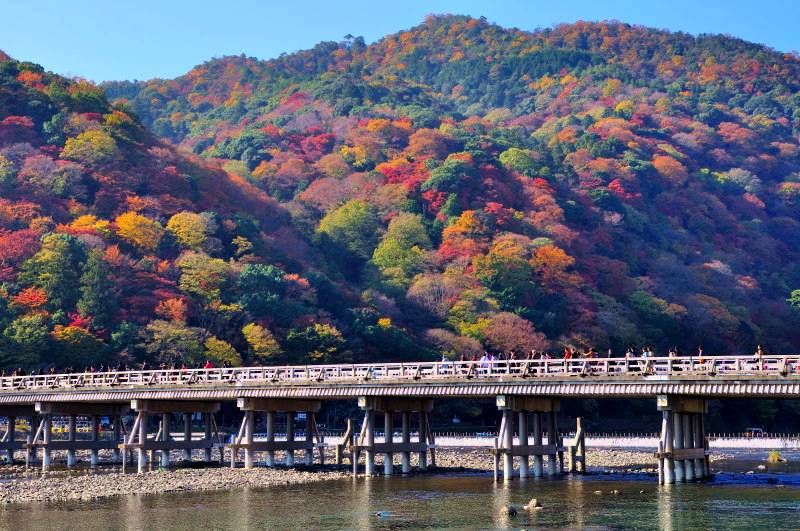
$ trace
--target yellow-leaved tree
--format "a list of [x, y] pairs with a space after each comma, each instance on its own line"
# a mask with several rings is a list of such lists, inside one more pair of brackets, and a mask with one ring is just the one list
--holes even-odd
[[118, 236], [127, 241], [141, 250], [150, 252], [155, 251], [158, 247], [165, 231], [159, 222], [146, 217], [134, 212], [126, 212], [115, 219]]

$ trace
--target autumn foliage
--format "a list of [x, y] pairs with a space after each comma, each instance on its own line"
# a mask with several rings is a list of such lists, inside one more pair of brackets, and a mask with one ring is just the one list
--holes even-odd
[[800, 248], [800, 61], [795, 57], [724, 36], [690, 36], [617, 23], [577, 23], [531, 32], [458, 16], [431, 16], [419, 25], [368, 45], [358, 36], [265, 61], [243, 56], [213, 59], [172, 80], [94, 84], [62, 78], [34, 64], [0, 57], [0, 354], [0, 364], [40, 366], [119, 361], [270, 363], [420, 358], [495, 350], [594, 346], [602, 351], [640, 345], [738, 353], [766, 343], [772, 351], [796, 351]]

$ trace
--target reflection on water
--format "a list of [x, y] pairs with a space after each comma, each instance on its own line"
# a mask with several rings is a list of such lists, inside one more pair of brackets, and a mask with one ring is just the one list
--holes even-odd
[[[605, 528], [682, 530], [687, 529], [797, 529], [800, 512], [800, 478], [785, 476], [775, 480], [786, 485], [727, 482], [725, 474], [715, 483], [658, 486], [652, 481], [608, 479], [604, 476], [577, 478], [517, 480], [508, 485], [493, 482], [488, 475], [469, 476], [423, 476], [406, 478], [350, 480], [266, 489], [243, 489], [229, 492], [177, 493], [158, 496], [127, 496], [98, 501], [44, 505], [40, 504], [0, 508], [0, 528], [20, 531], [29, 529], [90, 530], [134, 530], [161, 529], [184, 530], [236, 529], [428, 529]], [[521, 509], [534, 496], [545, 506], [540, 512], [528, 513]], [[507, 511], [509, 505], [516, 506], [520, 514], [511, 517]]]

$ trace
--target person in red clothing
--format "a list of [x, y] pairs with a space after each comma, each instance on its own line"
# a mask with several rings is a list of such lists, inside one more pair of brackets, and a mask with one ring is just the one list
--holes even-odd
[[203, 367], [205, 369], [211, 369], [215, 368], [215, 365], [211, 362], [212, 361], [207, 359], [207, 360]]

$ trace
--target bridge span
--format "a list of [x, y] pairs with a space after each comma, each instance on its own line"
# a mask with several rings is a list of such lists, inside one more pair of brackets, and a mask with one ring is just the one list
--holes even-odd
[[[89, 451], [92, 465], [98, 464], [101, 450], [110, 451], [113, 460], [124, 465], [135, 451], [140, 473], [159, 453], [161, 466], [169, 466], [170, 450], [180, 450], [189, 460], [196, 449], [209, 461], [215, 448], [222, 462], [227, 448], [233, 467], [244, 450], [244, 467], [253, 467], [255, 452], [266, 453], [267, 465], [275, 464], [276, 452], [284, 455], [284, 464], [294, 465], [296, 452], [304, 453], [304, 462], [311, 464], [316, 453], [322, 463], [326, 444], [317, 428], [315, 416], [324, 401], [357, 399], [365, 414], [359, 430], [351, 422], [336, 455], [339, 462], [347, 456], [357, 474], [360, 456], [364, 456], [364, 474], [375, 474], [375, 455], [383, 455], [384, 474], [393, 474], [394, 456], [399, 454], [403, 473], [411, 471], [411, 453], [418, 454], [420, 468], [435, 464], [435, 442], [429, 419], [435, 399], [495, 399], [502, 416], [494, 450], [496, 472], [502, 459], [504, 479], [512, 479], [516, 457], [519, 477], [549, 475], [563, 472], [566, 452], [570, 470], [580, 470], [586, 465], [582, 426], [578, 426], [576, 438], [564, 444], [557, 421], [561, 398], [654, 398], [662, 417], [662, 432], [657, 453], [662, 484], [708, 477], [708, 449], [703, 420], [709, 398], [800, 398], [800, 356], [709, 356], [683, 357], [458, 361], [128, 371], [14, 376], [0, 377], [0, 415], [10, 419], [0, 444], [10, 462], [16, 452], [24, 452], [28, 464], [41, 452], [42, 470], [49, 469], [52, 451], [67, 451], [67, 466], [75, 465], [75, 451]], [[236, 402], [243, 415], [241, 426], [232, 443], [225, 445], [216, 426], [215, 415], [223, 402]], [[67, 440], [53, 438], [53, 421], [59, 418], [67, 418]], [[17, 438], [16, 418], [29, 417], [31, 429], [24, 441]], [[90, 440], [79, 440], [76, 427], [78, 418], [89, 419]], [[256, 414], [265, 416], [267, 440], [255, 440]], [[172, 421], [174, 413], [182, 416], [182, 437], [173, 437]], [[286, 426], [286, 440], [276, 438], [276, 424], [280, 413]], [[385, 436], [376, 441], [376, 414], [383, 416]], [[194, 438], [193, 417], [202, 417], [202, 437]], [[111, 418], [111, 428], [100, 434], [99, 418]], [[132, 425], [122, 422], [133, 414]], [[412, 416], [418, 428], [412, 432]], [[295, 439], [299, 427], [302, 439]], [[305, 426], [296, 425], [304, 417]]]

